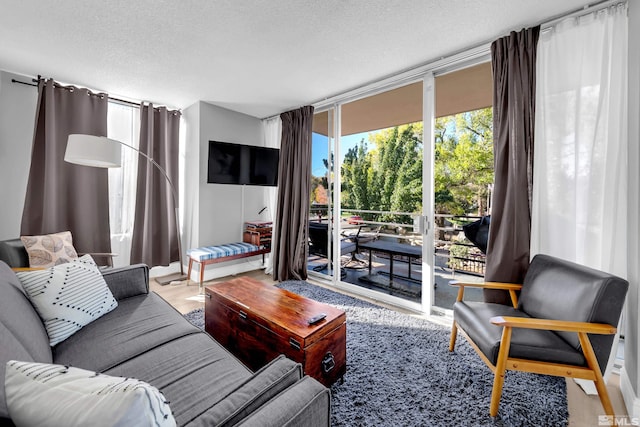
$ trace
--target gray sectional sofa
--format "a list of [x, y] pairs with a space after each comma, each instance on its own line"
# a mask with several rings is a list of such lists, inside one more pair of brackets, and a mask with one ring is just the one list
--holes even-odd
[[145, 381], [158, 388], [169, 401], [177, 425], [190, 426], [240, 425], [247, 426], [326, 426], [330, 424], [330, 391], [310, 377], [303, 376], [300, 365], [281, 356], [254, 374], [207, 334], [186, 321], [181, 314], [156, 294], [148, 292], [148, 267], [141, 265], [103, 271], [104, 277], [118, 303], [117, 308], [89, 324], [55, 347], [50, 347], [46, 332], [39, 317], [27, 298], [15, 274], [8, 265], [0, 260], [0, 425], [13, 425], [8, 413], [4, 391], [5, 364], [9, 359], [69, 365], [115, 376], [133, 377]]

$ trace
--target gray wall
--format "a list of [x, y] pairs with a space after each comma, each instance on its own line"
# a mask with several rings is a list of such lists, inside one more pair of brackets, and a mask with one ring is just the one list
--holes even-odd
[[0, 71], [0, 200], [2, 204], [0, 211], [0, 239], [16, 238], [20, 236], [20, 225], [28, 177], [33, 137], [33, 131], [38, 92], [36, 88], [11, 82], [12, 77], [25, 82], [30, 82], [32, 78]]
[[200, 135], [199, 230], [200, 246], [234, 242], [242, 240], [242, 229], [244, 220], [258, 219], [257, 213], [263, 206], [263, 187], [220, 184], [206, 184], [207, 172], [208, 144], [209, 140], [213, 140], [251, 145], [263, 145], [263, 136], [262, 123], [260, 119], [232, 111], [200, 101]]
[[[209, 140], [213, 140], [259, 146], [264, 145], [264, 136], [261, 119], [235, 112], [201, 101], [183, 110], [183, 117], [186, 125], [185, 148], [185, 193], [183, 230], [185, 249], [242, 241], [243, 221], [271, 219], [264, 214], [257, 214], [264, 207], [265, 187], [219, 184], [207, 184], [207, 166]], [[256, 269], [263, 266], [261, 257], [252, 257], [210, 266], [205, 270], [205, 280]], [[192, 273], [194, 280], [196, 275]]]

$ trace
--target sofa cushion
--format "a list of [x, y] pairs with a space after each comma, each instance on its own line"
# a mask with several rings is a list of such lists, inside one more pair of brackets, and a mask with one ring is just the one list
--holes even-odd
[[144, 426], [175, 427], [175, 421], [165, 398], [155, 387], [136, 379], [109, 376], [81, 369], [59, 365], [15, 361], [7, 362], [5, 386], [9, 411], [13, 422], [20, 426], [93, 426]]
[[50, 345], [53, 346], [63, 341], [86, 325], [94, 321], [117, 307], [117, 303], [105, 282], [101, 273], [90, 255], [86, 255], [74, 261], [55, 266], [45, 270], [18, 272], [17, 274], [29, 298], [43, 321], [49, 337]]
[[38, 236], [20, 236], [29, 257], [29, 266], [32, 268], [46, 268], [61, 264], [66, 263], [78, 258], [78, 254], [73, 246], [71, 231], [65, 231], [63, 232]]
[[33, 307], [30, 303], [16, 275], [4, 262], [0, 262], [0, 419], [8, 416], [5, 398], [4, 389], [1, 385], [4, 384], [6, 363], [10, 360], [20, 360], [50, 363], [52, 359], [51, 349], [46, 331], [41, 320]]
[[[491, 324], [489, 319], [495, 316], [530, 317], [525, 313], [508, 306], [500, 304], [461, 301], [454, 304], [454, 319], [465, 332], [474, 338], [474, 342], [494, 366], [497, 362], [500, 346], [503, 327]], [[582, 353], [574, 348], [552, 331], [517, 328], [513, 328], [509, 357], [575, 365], [586, 365]]]
[[110, 375], [123, 376], [134, 376], [159, 388], [171, 403], [174, 416], [178, 425], [183, 425], [197, 417], [232, 393], [239, 385], [251, 378], [252, 373], [225, 349], [208, 335], [202, 332], [173, 340], [127, 360], [104, 372]]
[[155, 293], [151, 293], [120, 300], [118, 308], [86, 326], [53, 349], [53, 362], [102, 372], [158, 346], [183, 336], [200, 332], [200, 330], [186, 321], [181, 314]]
[[194, 260], [200, 262], [208, 260], [255, 252], [260, 250], [259, 246], [250, 243], [242, 242], [236, 242], [238, 243], [222, 244], [223, 245], [208, 246], [197, 248], [187, 250], [187, 255]]
[[204, 426], [216, 425], [222, 427], [233, 426], [246, 417], [280, 393], [299, 381], [303, 377], [302, 365], [286, 358], [284, 355], [280, 355], [258, 371], [247, 380], [239, 384], [237, 388], [222, 400], [210, 408], [189, 425], [197, 424]]

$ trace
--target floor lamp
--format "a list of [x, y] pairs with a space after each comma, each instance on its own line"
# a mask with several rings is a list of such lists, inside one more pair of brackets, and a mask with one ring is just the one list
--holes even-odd
[[71, 134], [68, 138], [64, 160], [67, 162], [85, 166], [106, 168], [121, 167], [121, 147], [124, 146], [136, 151], [140, 155], [147, 159], [149, 163], [156, 167], [163, 175], [170, 187], [173, 199], [175, 210], [175, 219], [179, 253], [180, 273], [155, 279], [159, 284], [164, 285], [174, 281], [186, 280], [187, 278], [184, 272], [181, 238], [179, 226], [179, 218], [178, 197], [177, 192], [167, 173], [155, 160], [136, 148], [123, 142], [105, 137], [81, 134]]

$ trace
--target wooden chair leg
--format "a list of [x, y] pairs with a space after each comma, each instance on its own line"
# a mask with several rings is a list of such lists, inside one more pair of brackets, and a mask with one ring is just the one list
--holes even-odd
[[579, 332], [578, 335], [583, 352], [588, 365], [594, 372], [595, 378], [594, 382], [605, 413], [605, 414], [615, 418], [615, 416], [612, 404], [608, 394], [607, 388], [594, 352], [589, 340], [587, 334], [583, 332]]
[[506, 365], [509, 353], [512, 328], [510, 327], [504, 327], [502, 334], [501, 343], [495, 370], [495, 374], [490, 406], [490, 416], [493, 417], [497, 416], [506, 370]]
[[457, 335], [457, 325], [454, 319], [452, 326], [451, 336], [450, 339], [449, 350], [450, 352], [454, 351]]
[[512, 306], [517, 309], [518, 308], [518, 304], [516, 292], [513, 290], [509, 290], [510, 298], [511, 298]]

